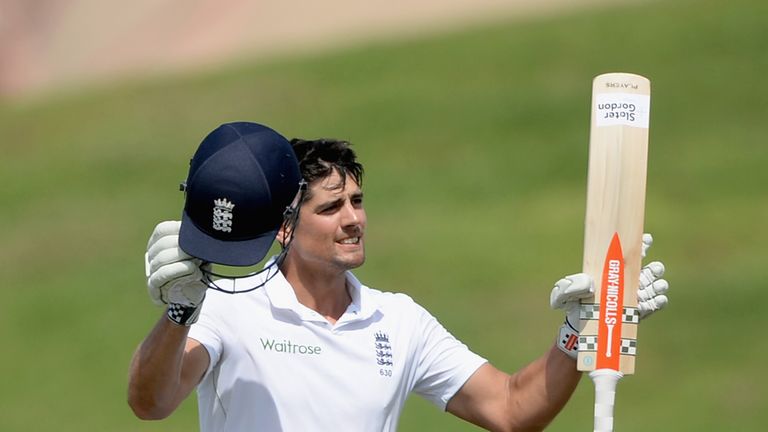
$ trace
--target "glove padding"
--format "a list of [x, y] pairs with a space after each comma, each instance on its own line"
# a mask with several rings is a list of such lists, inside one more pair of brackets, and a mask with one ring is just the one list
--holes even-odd
[[145, 268], [149, 295], [154, 303], [160, 305], [169, 304], [168, 315], [173, 321], [182, 324], [189, 325], [196, 321], [199, 308], [205, 296], [207, 285], [202, 281], [203, 275], [200, 267], [202, 262], [186, 253], [179, 247], [178, 238], [181, 223], [177, 221], [165, 221], [156, 226], [148, 242], [145, 258]]
[[575, 330], [579, 323], [579, 308], [581, 299], [587, 298], [592, 296], [594, 292], [594, 285], [591, 276], [586, 273], [578, 273], [572, 275], [566, 276], [556, 282], [550, 296], [550, 306], [554, 309], [563, 309], [566, 313], [566, 323]]
[[[558, 347], [574, 359], [577, 354], [577, 344], [580, 307], [580, 300], [592, 296], [594, 292], [594, 286], [592, 278], [587, 273], [578, 273], [566, 276], [556, 282], [550, 296], [550, 304], [553, 309], [562, 309], [566, 311], [565, 322], [559, 332], [557, 343]], [[666, 294], [669, 288], [668, 281], [659, 278], [664, 275], [665, 267], [661, 262], [656, 261], [650, 263], [641, 269], [637, 294], [638, 298], [638, 311], [641, 320], [667, 305], [668, 301]], [[644, 234], [642, 239], [643, 243], [641, 252], [642, 258], [645, 256], [653, 241], [651, 234]]]
[[638, 299], [638, 310], [640, 315], [640, 319], [644, 319], [656, 311], [665, 307], [668, 303], [668, 298], [666, 294], [669, 288], [668, 282], [661, 278], [666, 270], [662, 262], [654, 261], [642, 268], [640, 276], [640, 286], [637, 293]]

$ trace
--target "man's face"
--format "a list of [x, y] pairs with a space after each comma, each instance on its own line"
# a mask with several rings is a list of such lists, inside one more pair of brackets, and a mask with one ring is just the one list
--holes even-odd
[[343, 271], [361, 266], [365, 259], [363, 235], [366, 225], [366, 215], [363, 205], [363, 194], [358, 184], [351, 176], [347, 176], [343, 186], [341, 177], [335, 170], [332, 175], [309, 185], [310, 199], [303, 204], [300, 210], [299, 220], [289, 252], [290, 257], [298, 263], [314, 267], [327, 266]]

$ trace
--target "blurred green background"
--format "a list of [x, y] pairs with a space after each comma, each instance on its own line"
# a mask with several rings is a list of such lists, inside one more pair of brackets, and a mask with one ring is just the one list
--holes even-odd
[[[672, 289], [669, 309], [642, 324], [637, 374], [619, 383], [615, 428], [624, 431], [761, 431], [768, 422], [768, 395], [763, 370], [768, 349], [763, 341], [768, 207], [768, 90], [768, 3], [762, 0], [701, 1], [685, 0], [574, 11], [560, 16], [513, 20], [464, 31], [397, 42], [383, 42], [315, 56], [238, 65], [227, 70], [125, 83], [23, 104], [6, 102], [0, 105], [1, 253], [4, 283], [0, 305], [0, 389], [0, 431], [188, 431], [197, 429], [196, 401], [191, 397], [172, 417], [159, 423], [136, 420], [125, 402], [127, 368], [132, 352], [160, 315], [145, 293], [142, 261], [147, 238], [157, 221], [179, 217], [184, 198], [177, 187], [200, 140], [220, 123], [237, 120], [262, 121], [290, 137], [337, 137], [352, 141], [367, 170], [365, 186], [369, 222], [366, 265], [356, 272], [371, 287], [409, 293], [458, 337], [502, 369], [512, 372], [549, 348], [563, 316], [548, 308], [549, 289], [558, 277], [580, 271], [591, 79], [602, 72], [627, 71], [649, 76], [653, 86], [646, 229], [657, 239], [648, 258], [664, 260]], [[399, 426], [402, 431], [468, 431], [477, 429], [412, 397]], [[592, 430], [593, 386], [586, 377], [570, 403], [550, 427], [552, 431]]]

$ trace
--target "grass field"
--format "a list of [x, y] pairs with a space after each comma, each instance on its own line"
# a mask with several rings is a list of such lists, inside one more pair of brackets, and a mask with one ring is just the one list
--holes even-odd
[[[204, 135], [221, 123], [236, 120], [260, 121], [292, 137], [333, 136], [352, 140], [367, 169], [368, 263], [356, 273], [372, 287], [410, 293], [462, 340], [504, 370], [514, 371], [548, 348], [563, 317], [547, 308], [548, 293], [555, 279], [580, 270], [591, 77], [606, 71], [630, 71], [648, 76], [654, 83], [646, 227], [657, 238], [649, 258], [664, 260], [673, 290], [669, 310], [642, 324], [637, 374], [621, 381], [617, 402], [618, 431], [764, 431], [768, 401], [762, 370], [768, 351], [763, 339], [768, 288], [765, 277], [768, 209], [768, 89], [768, 4], [762, 0], [682, 1], [580, 11], [559, 17], [512, 21], [438, 37], [369, 46], [305, 58], [243, 65], [214, 73], [124, 84], [28, 104], [0, 106], [1, 258], [4, 273], [0, 311], [1, 368], [0, 431], [189, 431], [198, 428], [193, 397], [161, 424], [135, 420], [125, 402], [127, 366], [133, 350], [160, 314], [145, 294], [142, 258], [147, 237], [157, 221], [179, 217], [183, 197], [176, 186], [186, 175], [188, 159]], [[476, 429], [412, 397], [401, 422], [401, 431], [467, 431]], [[551, 431], [582, 431], [591, 429], [593, 390], [587, 378], [552, 427]]]

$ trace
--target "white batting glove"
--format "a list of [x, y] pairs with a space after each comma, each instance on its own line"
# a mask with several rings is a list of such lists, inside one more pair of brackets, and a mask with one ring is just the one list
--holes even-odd
[[[554, 309], [563, 309], [566, 313], [566, 318], [558, 333], [557, 346], [572, 358], [577, 358], [578, 349], [580, 299], [591, 297], [594, 292], [593, 279], [586, 272], [572, 275], [566, 276], [555, 283], [550, 295], [550, 306]], [[669, 288], [667, 281], [659, 278], [664, 274], [665, 267], [661, 262], [656, 261], [649, 264], [641, 269], [638, 292], [638, 309], [641, 319], [645, 318], [654, 312], [663, 308], [668, 303], [668, 299], [665, 295]], [[643, 243], [641, 253], [644, 258], [653, 241], [651, 234], [644, 234], [642, 239]]]
[[154, 303], [159, 305], [168, 304], [167, 317], [175, 323], [188, 326], [196, 322], [208, 286], [202, 280], [201, 261], [187, 254], [179, 247], [178, 238], [181, 223], [177, 221], [165, 221], [157, 225], [149, 239], [145, 256], [145, 270], [147, 278], [147, 286], [150, 297]]
[[565, 321], [560, 328], [558, 333], [557, 346], [572, 358], [576, 359], [578, 351], [578, 344], [580, 312], [580, 299], [591, 297], [594, 292], [594, 286], [592, 278], [586, 273], [578, 273], [572, 275], [566, 276], [555, 283], [550, 295], [550, 306], [554, 309], [563, 309], [566, 313]]
[[[656, 311], [665, 307], [669, 303], [666, 294], [669, 288], [668, 282], [660, 277], [664, 276], [665, 269], [664, 264], [658, 261], [654, 261], [643, 267], [640, 274], [640, 285], [637, 293], [638, 299], [638, 310], [640, 315], [640, 319], [644, 319]], [[643, 242], [642, 257], [645, 257], [648, 249], [654, 240], [650, 234], [643, 234]]]

